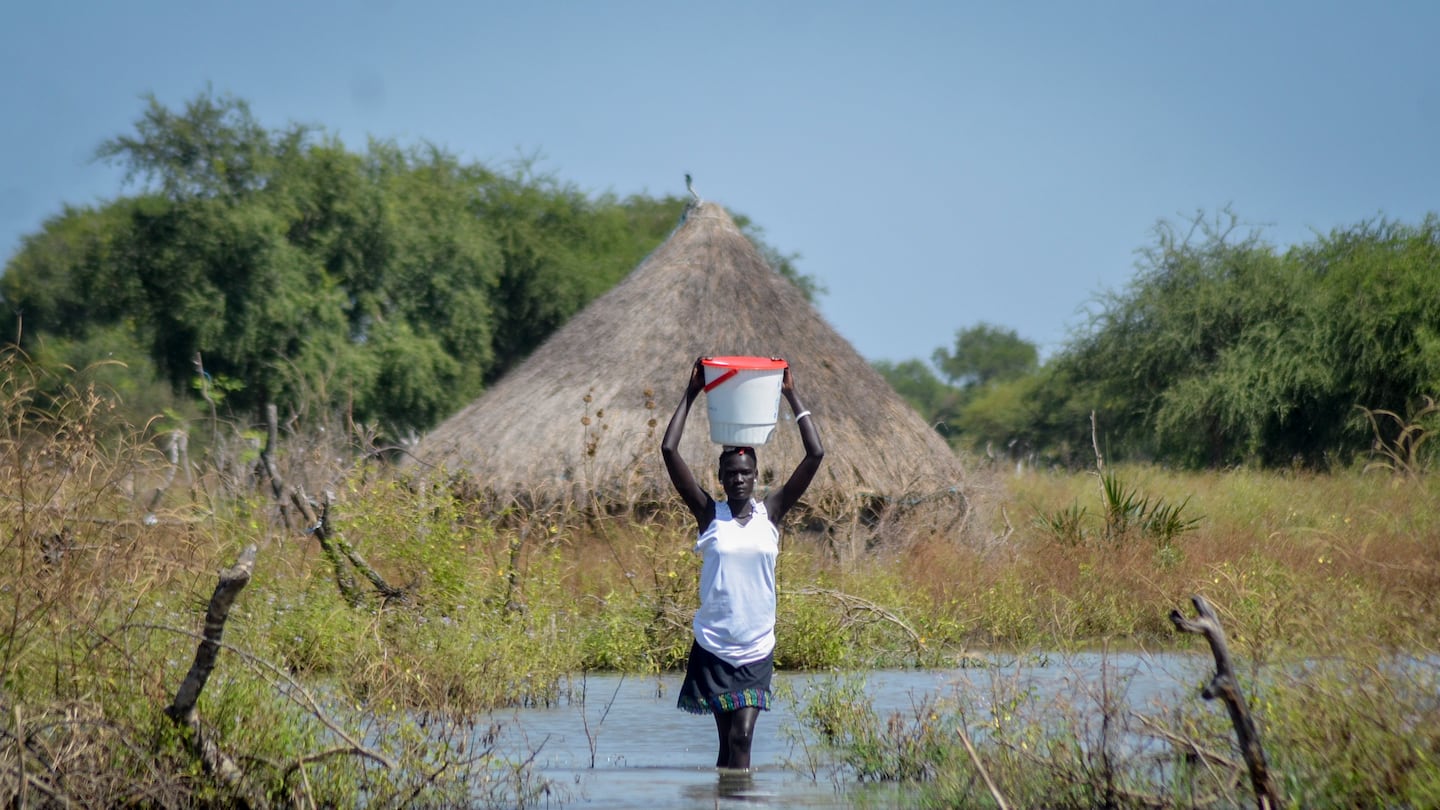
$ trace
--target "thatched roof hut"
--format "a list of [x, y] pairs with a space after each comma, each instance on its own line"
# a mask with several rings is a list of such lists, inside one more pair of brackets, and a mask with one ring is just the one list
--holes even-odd
[[[413, 452], [420, 462], [455, 473], [469, 471], [485, 491], [530, 502], [598, 499], [603, 508], [674, 500], [659, 450], [660, 440], [697, 356], [741, 355], [780, 356], [789, 361], [798, 391], [817, 421], [828, 455], [805, 500], [810, 509], [833, 516], [876, 510], [877, 504], [922, 500], [940, 493], [960, 505], [961, 465], [947, 444], [823, 318], [789, 281], [775, 273], [719, 204], [693, 204], [671, 235], [616, 287], [584, 308], [486, 393], [425, 436]], [[772, 440], [758, 450], [762, 484], [784, 480], [804, 453], [787, 407], [781, 403], [781, 421]], [[681, 450], [703, 484], [718, 492], [714, 471], [718, 448], [710, 440], [703, 393], [692, 408]]]

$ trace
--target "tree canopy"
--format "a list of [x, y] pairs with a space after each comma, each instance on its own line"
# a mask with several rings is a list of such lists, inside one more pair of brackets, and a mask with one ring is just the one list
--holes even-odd
[[1252, 232], [1237, 234], [1237, 219], [1228, 212], [1209, 221], [1200, 220], [1182, 237], [1176, 228], [1163, 224], [1130, 288], [1105, 300], [1090, 329], [1057, 358], [1056, 372], [1078, 382], [1068, 390], [1106, 415], [1115, 441], [1128, 453], [1194, 465], [1264, 464], [1321, 466], [1346, 462], [1370, 448], [1375, 438], [1363, 411], [1383, 408], [1404, 414], [1438, 389], [1440, 357], [1434, 337], [1440, 330], [1440, 221], [1432, 215], [1416, 226], [1382, 220], [1339, 229], [1281, 254]]
[[[526, 163], [502, 170], [459, 160], [438, 146], [372, 141], [359, 153], [317, 127], [296, 124], [269, 130], [256, 120], [245, 101], [206, 90], [175, 111], [150, 98], [133, 130], [100, 144], [97, 156], [120, 165], [137, 191], [97, 207], [68, 207], [23, 241], [0, 281], [0, 330], [57, 363], [83, 359], [100, 334], [118, 356], [147, 358], [136, 373], [156, 374], [181, 395], [203, 384], [237, 413], [257, 413], [270, 402], [292, 411], [312, 404], [337, 409], [395, 435], [424, 430], [480, 393], [575, 312], [624, 277], [679, 222], [683, 199], [587, 195]], [[796, 271], [790, 257], [763, 246], [781, 272], [811, 292], [819, 286]]]
[[957, 330], [953, 350], [937, 349], [932, 358], [935, 366], [941, 370], [950, 383], [972, 388], [996, 381], [1019, 377], [1032, 372], [1038, 367], [1038, 351], [1035, 345], [1019, 337], [1015, 330], [985, 323]]
[[[99, 145], [97, 155], [124, 168], [130, 192], [98, 206], [67, 206], [25, 238], [0, 277], [0, 330], [40, 362], [62, 365], [110, 364], [103, 377], [140, 409], [180, 407], [200, 390], [238, 414], [258, 414], [269, 403], [291, 411], [323, 406], [397, 437], [424, 430], [483, 391], [587, 303], [617, 283], [671, 232], [686, 202], [680, 197], [589, 195], [524, 161], [501, 169], [462, 161], [438, 146], [371, 141], [359, 152], [314, 125], [265, 128], [243, 100], [206, 91], [174, 110], [149, 97], [133, 129]], [[1400, 435], [1410, 414], [1436, 419], [1428, 403], [1440, 396], [1440, 219], [1432, 214], [1416, 225], [1380, 219], [1339, 228], [1281, 252], [1228, 210], [1180, 224], [1161, 221], [1129, 285], [1096, 298], [1090, 323], [1042, 364], [1035, 346], [1008, 328], [984, 323], [958, 329], [953, 346], [936, 349], [930, 360], [876, 364], [899, 392], [957, 446], [1018, 448], [1069, 463], [1088, 453], [1093, 412], [1110, 454], [1194, 466], [1343, 464]], [[812, 297], [824, 289], [764, 240], [759, 226], [735, 216], [775, 269]]]
[[[1338, 229], [1281, 253], [1229, 210], [1181, 224], [1160, 221], [1128, 286], [1097, 298], [1090, 323], [1045, 365], [1034, 364], [1034, 348], [1009, 330], [984, 324], [958, 331], [954, 350], [937, 349], [932, 360], [953, 385], [958, 401], [933, 387], [913, 383], [924, 376], [905, 364], [881, 368], [923, 413], [936, 417], [945, 401], [951, 441], [975, 447], [1022, 446], [1067, 463], [1087, 463], [1093, 412], [1108, 454], [1196, 467], [1247, 464], [1320, 468], [1349, 462], [1398, 437], [1412, 413], [1434, 422], [1435, 410], [1425, 406], [1440, 395], [1440, 219], [1432, 214], [1416, 226], [1381, 219]], [[1372, 420], [1377, 411], [1396, 415], [1394, 419]], [[1413, 423], [1418, 429], [1438, 429], [1440, 424]]]

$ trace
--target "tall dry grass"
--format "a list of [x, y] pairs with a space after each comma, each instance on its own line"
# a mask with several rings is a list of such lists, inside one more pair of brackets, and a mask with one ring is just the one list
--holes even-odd
[[[532, 752], [497, 750], [494, 733], [463, 712], [421, 720], [393, 700], [415, 681], [403, 656], [406, 643], [429, 651], [435, 674], [421, 694], [433, 694], [473, 646], [471, 635], [424, 632], [425, 617], [379, 609], [356, 610], [341, 600], [322, 561], [283, 506], [254, 493], [259, 481], [239, 464], [200, 466], [175, 477], [171, 459], [145, 430], [115, 419], [110, 395], [37, 368], [14, 349], [0, 351], [0, 804], [9, 807], [148, 807], [391, 806], [523, 806], [554, 793], [523, 764]], [[241, 593], [225, 627], [217, 663], [198, 705], [202, 734], [240, 773], [210, 772], [215, 758], [197, 756], [202, 741], [166, 713], [198, 652], [207, 604], [223, 569], [249, 544], [261, 549], [251, 585]], [[339, 666], [328, 673], [302, 655], [307, 635], [321, 663]], [[433, 570], [397, 554], [394, 572]], [[523, 628], [502, 639], [524, 638]]]
[[[1176, 535], [1106, 532], [1105, 490], [1095, 473], [999, 475], [975, 502], [984, 516], [971, 538], [930, 536], [889, 560], [919, 590], [932, 613], [952, 617], [954, 645], [1049, 653], [1121, 646], [1191, 650], [1202, 665], [1210, 656], [1194, 637], [1177, 634], [1164, 615], [1199, 593], [1217, 608], [1285, 806], [1316, 808], [1440, 806], [1440, 622], [1435, 608], [1440, 576], [1440, 523], [1434, 479], [1353, 470], [1330, 475], [1244, 471], [1184, 475], [1155, 467], [1131, 466], [1112, 471], [1152, 503], [1182, 504], [1195, 526]], [[919, 806], [1040, 806], [1064, 808], [1229, 808], [1254, 805], [1226, 711], [1198, 698], [1167, 707], [1131, 705], [1122, 676], [1103, 676], [1096, 691], [1047, 699], [998, 679], [991, 691], [931, 697], [909, 712], [883, 716], [872, 711], [862, 682], [842, 681], [804, 697], [800, 716], [851, 778], [906, 782]]]
[[[965, 642], [980, 645], [1073, 645], [1114, 639], [1160, 645], [1176, 640], [1164, 614], [1187, 603], [1190, 594], [1202, 594], [1243, 629], [1235, 640], [1260, 652], [1273, 639], [1321, 646], [1331, 639], [1380, 636], [1402, 644], [1434, 637], [1436, 596], [1439, 591], [1440, 485], [1432, 478], [1415, 479], [1355, 471], [1325, 475], [1247, 471], [1194, 474], [1139, 466], [1121, 468], [1117, 474], [1137, 489], [1172, 504], [1184, 504], [1184, 514], [1198, 520], [1194, 528], [1163, 544], [1138, 533], [1108, 541], [1100, 530], [1103, 497], [1097, 476], [1091, 473], [1038, 473], [1000, 477], [980, 502], [989, 522], [976, 539], [929, 537], [898, 558], [910, 581], [927, 593], [934, 610], [952, 612], [966, 627]], [[1091, 531], [1079, 542], [1056, 536], [1043, 518], [1078, 506], [1087, 507]]]
[[[565, 675], [590, 670], [655, 671], [679, 667], [688, 648], [698, 573], [692, 519], [677, 506], [644, 512], [494, 510], [445, 475], [401, 479], [377, 463], [361, 429], [289, 430], [264, 469], [259, 446], [228, 425], [205, 425], [211, 442], [183, 472], [147, 429], [115, 422], [106, 393], [46, 377], [11, 352], [0, 357], [0, 774], [29, 776], [0, 783], [78, 803], [222, 804], [233, 796], [222, 783], [199, 778], [182, 738], [163, 713], [190, 662], [216, 573], [250, 543], [260, 547], [253, 578], [237, 602], [201, 712], [267, 796], [384, 807], [421, 794], [437, 802], [523, 804], [551, 795], [525, 766], [526, 752], [492, 751], [474, 718], [489, 707], [563, 701]], [[954, 664], [975, 649], [1062, 650], [1105, 645], [1190, 647], [1165, 617], [1199, 593], [1221, 612], [1236, 652], [1252, 670], [1356, 653], [1379, 661], [1387, 651], [1433, 657], [1437, 639], [1437, 483], [1424, 476], [1355, 471], [1326, 475], [1234, 471], [1198, 475], [1122, 465], [1109, 491], [1093, 473], [971, 474], [964, 517], [874, 548], [846, 541], [845, 528], [797, 521], [787, 528], [780, 564], [779, 666], [792, 669]], [[1302, 744], [1308, 734], [1353, 734], [1345, 665], [1271, 694], [1267, 720], [1297, 772], [1315, 772], [1331, 751]], [[327, 554], [289, 499], [273, 497], [275, 479], [311, 494], [334, 493], [325, 534], [355, 555]], [[335, 753], [335, 722], [362, 739], [386, 740], [397, 774], [364, 757]], [[1390, 782], [1412, 784], [1411, 750], [1378, 733], [1369, 749], [1388, 752], [1381, 769]], [[343, 570], [367, 588], [357, 604], [336, 587]], [[389, 590], [383, 593], [346, 566], [361, 559]], [[1168, 533], [1141, 519], [1163, 507], [1175, 518]], [[1365, 704], [1379, 706], [1388, 682], [1377, 681]], [[1136, 509], [1116, 520], [1117, 491]], [[1430, 717], [1408, 696], [1404, 718]]]

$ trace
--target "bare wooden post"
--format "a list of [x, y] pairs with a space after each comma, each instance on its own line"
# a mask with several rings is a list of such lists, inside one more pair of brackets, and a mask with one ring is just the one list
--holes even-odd
[[1090, 419], [1092, 431], [1092, 447], [1095, 455], [1098, 472], [1104, 473], [1104, 459], [1100, 447], [1098, 437], [1098, 421], [1096, 412], [1092, 410], [1090, 415]]
[[266, 429], [266, 439], [257, 462], [257, 478], [264, 480], [268, 479], [272, 495], [276, 501], [282, 521], [287, 529], [292, 528], [289, 510], [284, 498], [285, 490], [284, 482], [279, 472], [275, 457], [278, 446], [278, 409], [272, 402], [265, 405]]
[[1209, 644], [1215, 659], [1216, 674], [1200, 693], [1206, 701], [1218, 697], [1225, 703], [1235, 730], [1242, 755], [1248, 769], [1258, 808], [1262, 810], [1277, 810], [1284, 805], [1269, 769], [1262, 745], [1235, 675], [1224, 633], [1218, 617], [1202, 596], [1194, 595], [1190, 598], [1198, 616], [1193, 620], [1186, 620], [1179, 610], [1172, 610], [1168, 616], [1178, 631], [1203, 635]]
[[[203, 731], [196, 707], [200, 695], [216, 665], [225, 623], [235, 599], [250, 580], [257, 551], [253, 544], [245, 549], [235, 565], [222, 571], [207, 610], [202, 640], [197, 648], [195, 658], [172, 703], [165, 711], [173, 721], [189, 730], [192, 746], [207, 771], [227, 784], [243, 788], [244, 771]], [[247, 797], [248, 805], [252, 807], [264, 805], [263, 798]]]

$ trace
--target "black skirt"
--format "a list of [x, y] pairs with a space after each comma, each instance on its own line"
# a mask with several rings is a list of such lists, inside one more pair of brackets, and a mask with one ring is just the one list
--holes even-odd
[[744, 707], [756, 707], [768, 711], [771, 703], [771, 682], [774, 665], [773, 653], [760, 660], [739, 666], [732, 665], [705, 649], [696, 642], [692, 642], [685, 678], [679, 693], [677, 707], [693, 714], [721, 713]]

